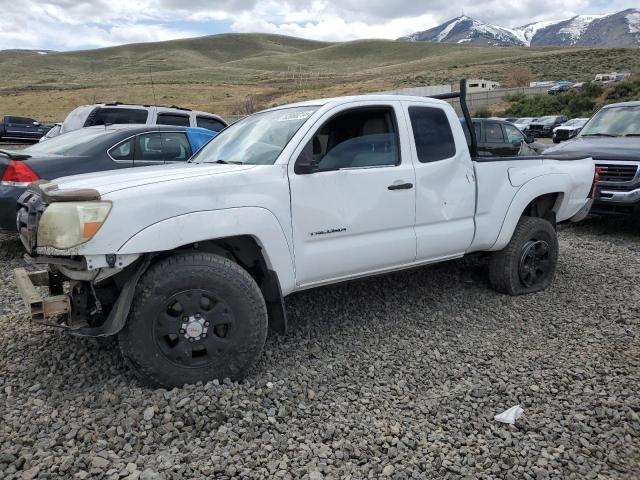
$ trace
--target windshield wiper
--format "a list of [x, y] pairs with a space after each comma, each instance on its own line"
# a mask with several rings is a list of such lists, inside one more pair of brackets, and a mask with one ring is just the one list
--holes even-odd
[[613, 137], [618, 137], [618, 135], [605, 133], [593, 133], [591, 134], [584, 134], [580, 136], [585, 137], [598, 136]]
[[204, 162], [207, 163], [226, 164], [242, 165], [243, 163], [244, 162], [232, 161], [228, 161], [219, 159], [214, 162]]
[[640, 136], [640, 133], [628, 133], [630, 134], [625, 134], [624, 137], [635, 137]]

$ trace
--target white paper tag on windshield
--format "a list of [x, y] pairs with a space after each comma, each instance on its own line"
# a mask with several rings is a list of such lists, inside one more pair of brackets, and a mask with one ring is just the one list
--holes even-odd
[[308, 111], [289, 112], [284, 114], [277, 119], [278, 122], [291, 121], [300, 120], [304, 120], [310, 117], [316, 110], [306, 110]]

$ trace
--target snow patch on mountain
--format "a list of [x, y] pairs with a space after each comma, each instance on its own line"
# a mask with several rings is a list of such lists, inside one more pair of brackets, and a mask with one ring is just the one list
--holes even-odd
[[629, 24], [629, 32], [633, 34], [634, 33], [640, 33], [640, 12], [634, 12], [636, 13], [631, 13], [626, 16], [627, 20]]
[[438, 42], [443, 42], [450, 33], [452, 29], [462, 21], [466, 20], [466, 17], [462, 16], [452, 21], [438, 34], [437, 39]]
[[609, 15], [581, 15], [572, 18], [568, 24], [559, 30], [559, 33], [568, 36], [570, 44], [575, 44], [593, 21], [607, 16]]
[[513, 29], [514, 34], [524, 43], [530, 47], [531, 41], [538, 31], [546, 28], [555, 24], [566, 21], [571, 19], [565, 19], [558, 21], [545, 21], [537, 22], [529, 24]]

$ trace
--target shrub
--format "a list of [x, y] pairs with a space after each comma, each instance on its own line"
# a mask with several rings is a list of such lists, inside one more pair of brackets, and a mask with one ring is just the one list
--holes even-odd
[[536, 117], [547, 115], [566, 115], [570, 117], [589, 117], [602, 105], [610, 103], [640, 99], [640, 77], [636, 77], [622, 82], [618, 82], [604, 88], [599, 84], [593, 82], [585, 84], [583, 88], [555, 95], [540, 95], [529, 97], [522, 95], [512, 95], [504, 98], [512, 103], [504, 113], [509, 116]]
[[473, 117], [478, 118], [488, 118], [492, 116], [491, 112], [489, 111], [487, 107], [479, 107], [475, 112], [473, 116]]

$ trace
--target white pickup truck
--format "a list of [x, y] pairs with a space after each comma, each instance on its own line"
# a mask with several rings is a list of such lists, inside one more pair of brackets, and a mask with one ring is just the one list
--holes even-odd
[[[188, 163], [80, 175], [32, 185], [20, 200], [18, 227], [31, 264], [48, 264], [48, 269], [39, 272], [15, 271], [16, 284], [35, 321], [64, 327], [75, 335], [102, 336], [118, 335], [121, 351], [133, 370], [149, 385], [174, 386], [221, 377], [241, 378], [260, 356], [269, 327], [281, 333], [286, 331], [285, 295], [304, 289], [454, 259], [475, 252], [490, 252], [489, 277], [494, 289], [512, 295], [540, 291], [552, 283], [558, 255], [556, 223], [586, 216], [594, 181], [594, 163], [589, 157], [553, 157], [473, 158], [455, 110], [444, 101], [432, 98], [388, 96], [354, 96], [286, 105], [249, 116], [224, 130]], [[50, 293], [45, 297], [35, 285], [48, 285]], [[461, 95], [468, 126], [472, 123]]]

